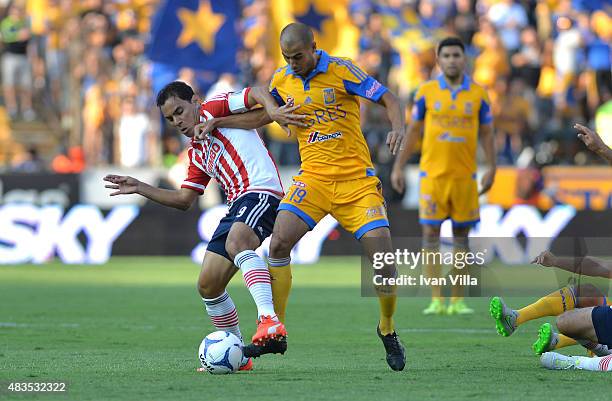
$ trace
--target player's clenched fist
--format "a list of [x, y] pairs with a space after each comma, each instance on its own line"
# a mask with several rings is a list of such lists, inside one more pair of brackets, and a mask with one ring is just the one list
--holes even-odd
[[216, 124], [217, 120], [214, 118], [212, 118], [194, 126], [194, 139], [198, 140], [202, 140], [212, 131], [217, 128]]
[[555, 255], [549, 251], [542, 251], [531, 263], [535, 264], [539, 264], [543, 266], [549, 267], [553, 267], [554, 263]]
[[140, 181], [132, 177], [126, 176], [108, 175], [102, 179], [112, 184], [105, 185], [105, 188], [112, 189], [117, 190], [109, 195], [113, 196], [121, 194], [133, 194], [138, 192], [138, 185]]

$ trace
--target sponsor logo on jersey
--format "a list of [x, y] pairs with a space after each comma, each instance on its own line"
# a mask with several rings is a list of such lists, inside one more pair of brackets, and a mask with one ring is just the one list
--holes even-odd
[[366, 90], [366, 97], [369, 98], [373, 97], [376, 93], [382, 86], [377, 80], [374, 80], [372, 84], [368, 90]]
[[449, 132], [445, 132], [438, 136], [438, 140], [442, 141], [458, 143], [465, 143], [466, 141], [467, 140], [463, 137], [459, 136], [452, 136]]
[[328, 105], [332, 104], [336, 102], [335, 92], [333, 88], [324, 88], [323, 91], [324, 105]]
[[305, 188], [306, 186], [306, 184], [300, 181], [294, 180], [293, 183], [293, 185], [301, 188]]
[[334, 139], [340, 138], [343, 134], [339, 131], [332, 133], [328, 134], [324, 134], [318, 131], [313, 131], [315, 132], [311, 132], [308, 138], [307, 143], [313, 143], [322, 142]]
[[465, 102], [465, 114], [471, 115], [473, 111], [473, 106], [472, 102]]
[[218, 159], [222, 152], [222, 148], [221, 145], [216, 142], [213, 142], [210, 146], [209, 148], [206, 166], [206, 171], [211, 173], [215, 171], [215, 166], [218, 160]]
[[440, 101], [436, 101], [434, 104], [434, 110], [438, 112], [441, 110], [441, 103]]
[[312, 103], [312, 98], [309, 96], [307, 96], [304, 101], [303, 103], [304, 105], [308, 105], [308, 104]]

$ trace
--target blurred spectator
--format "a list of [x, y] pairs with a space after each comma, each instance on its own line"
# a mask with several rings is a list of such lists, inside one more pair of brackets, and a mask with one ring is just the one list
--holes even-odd
[[217, 81], [211, 87], [206, 94], [206, 99], [208, 99], [216, 94], [221, 93], [232, 92], [240, 89], [241, 88], [237, 85], [237, 81], [235, 75], [230, 73], [226, 73], [221, 75]]
[[162, 165], [167, 168], [170, 168], [178, 162], [179, 155], [181, 151], [181, 142], [176, 136], [172, 135], [167, 135], [162, 138], [162, 151], [163, 155], [162, 160]]
[[529, 87], [534, 88], [537, 86], [540, 77], [541, 61], [541, 48], [538, 39], [536, 30], [532, 27], [529, 27], [521, 32], [521, 45], [518, 51], [511, 58], [511, 62], [513, 70], [513, 75], [519, 77], [525, 81]]
[[[32, 107], [32, 76], [31, 65], [28, 58], [28, 43], [31, 38], [31, 33], [23, 6], [20, 2], [13, 2], [8, 9], [8, 14], [0, 23], [0, 32], [4, 49], [2, 56], [2, 79], [7, 110], [11, 119], [15, 119], [18, 115], [20, 109], [23, 119], [31, 122], [36, 117]], [[18, 109], [17, 98], [19, 94], [20, 104]]]
[[514, 164], [516, 158], [522, 149], [524, 140], [531, 141], [530, 134], [531, 130], [530, 123], [534, 120], [531, 116], [532, 113], [531, 104], [525, 90], [525, 86], [522, 80], [518, 79], [514, 79], [510, 83], [508, 88], [505, 80], [501, 80], [496, 83], [495, 92], [505, 94], [504, 96], [496, 97], [491, 99], [493, 103], [492, 107], [494, 115], [495, 126], [497, 130], [497, 134], [498, 164]]
[[572, 116], [574, 111], [575, 101], [575, 93], [579, 63], [579, 51], [582, 44], [582, 38], [579, 30], [571, 19], [565, 16], [562, 16], [557, 19], [556, 27], [558, 31], [558, 35], [554, 42], [553, 61], [557, 78], [557, 82], [555, 94], [555, 100], [557, 108], [564, 116]]
[[26, 149], [21, 148], [21, 151], [14, 155], [11, 165], [10, 171], [14, 172], [25, 173], [34, 173], [41, 172], [45, 170], [45, 166], [44, 162], [40, 158], [38, 152], [36, 148], [31, 146]]
[[137, 167], [144, 166], [150, 158], [150, 150], [155, 139], [151, 131], [151, 123], [147, 114], [137, 110], [134, 97], [128, 97], [123, 100], [122, 108], [122, 112], [116, 132], [116, 137], [115, 141], [117, 148], [116, 152], [119, 156], [115, 158], [121, 166], [128, 167]]
[[477, 30], [477, 19], [475, 13], [474, 5], [472, 0], [456, 0], [457, 14], [454, 20], [455, 25], [455, 29], [459, 38], [467, 45], [472, 44], [472, 39]]
[[520, 46], [520, 33], [528, 23], [526, 11], [523, 6], [513, 0], [501, 0], [489, 8], [488, 17], [498, 30], [504, 46], [511, 54], [517, 52]]

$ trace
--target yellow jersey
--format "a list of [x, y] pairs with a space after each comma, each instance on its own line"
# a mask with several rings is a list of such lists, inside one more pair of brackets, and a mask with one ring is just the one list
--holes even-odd
[[358, 97], [363, 97], [377, 103], [388, 89], [356, 66], [347, 58], [332, 57], [322, 50], [316, 50], [319, 57], [317, 64], [307, 77], [303, 78], [294, 73], [289, 65], [280, 68], [273, 75], [269, 89], [279, 105], [290, 104], [298, 104], [302, 106], [295, 112], [306, 115], [306, 128], [291, 126], [298, 139], [302, 174], [315, 176], [326, 180], [337, 181], [354, 179], [374, 175], [374, 171], [368, 147], [360, 128], [360, 103]]
[[424, 122], [424, 131], [421, 154], [420, 166], [421, 172], [429, 177], [465, 178], [474, 175], [477, 169], [476, 157], [479, 126], [492, 123], [490, 103], [485, 89], [471, 81], [466, 74], [461, 85], [456, 91], [451, 89], [442, 75], [437, 78], [426, 82], [420, 86], [416, 93], [412, 114], [413, 119]]

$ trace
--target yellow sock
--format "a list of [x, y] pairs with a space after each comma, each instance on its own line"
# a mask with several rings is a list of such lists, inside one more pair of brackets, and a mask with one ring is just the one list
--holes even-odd
[[397, 295], [379, 295], [380, 316], [379, 327], [382, 334], [385, 335], [393, 333], [395, 331], [394, 324], [393, 316], [395, 312], [396, 308], [396, 303]]
[[289, 264], [284, 266], [269, 266], [270, 275], [272, 280], [271, 283], [274, 307], [278, 317], [281, 322], [285, 323], [285, 318], [287, 305], [292, 283], [291, 266]]
[[519, 315], [516, 322], [518, 325], [531, 320], [546, 316], [557, 316], [568, 310], [571, 310], [575, 308], [575, 297], [573, 288], [566, 286], [554, 292], [523, 308], [518, 311]]
[[577, 344], [577, 342], [573, 339], [562, 334], [558, 334], [558, 336], [559, 340], [554, 349], [557, 349]]

